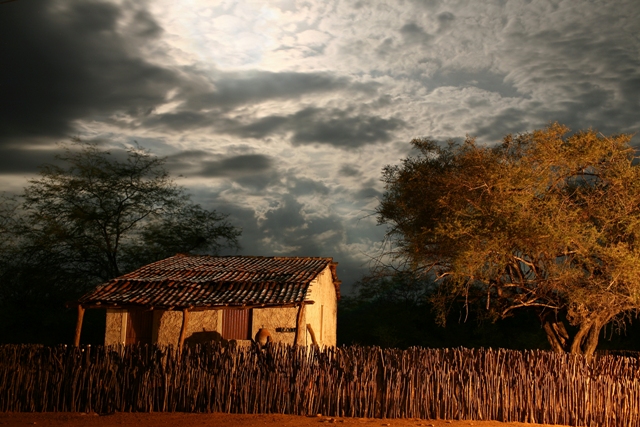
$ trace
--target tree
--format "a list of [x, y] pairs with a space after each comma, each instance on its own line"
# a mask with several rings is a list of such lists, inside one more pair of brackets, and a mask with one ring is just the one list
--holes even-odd
[[[207, 210], [192, 202], [184, 189], [176, 185], [165, 168], [165, 159], [154, 156], [138, 146], [130, 148], [125, 155], [117, 158], [93, 143], [76, 141], [66, 145], [56, 164], [42, 165], [39, 178], [31, 180], [15, 204], [7, 198], [0, 209], [0, 240], [3, 244], [0, 259], [0, 311], [8, 318], [1, 324], [16, 324], [26, 307], [35, 307], [42, 313], [23, 321], [40, 329], [48, 327], [60, 317], [46, 314], [60, 313], [57, 306], [77, 297], [91, 287], [151, 262], [181, 252], [217, 253], [224, 248], [237, 249], [240, 230], [228, 223], [226, 215]], [[41, 336], [34, 328], [33, 336]], [[40, 322], [34, 321], [38, 315], [42, 318]], [[12, 334], [12, 329], [6, 329], [5, 333]]]
[[621, 326], [640, 309], [640, 169], [628, 134], [606, 137], [590, 129], [570, 135], [566, 127], [555, 123], [545, 129], [515, 136], [507, 135], [501, 145], [493, 147], [480, 146], [470, 137], [462, 144], [451, 143], [443, 147], [430, 140], [418, 139], [411, 141], [419, 155], [406, 158], [401, 165], [386, 167], [383, 172], [386, 191], [377, 211], [379, 223], [388, 225], [388, 237], [394, 243], [393, 256], [407, 261], [413, 269], [432, 272], [438, 277], [439, 293], [435, 299], [444, 321], [446, 302], [454, 298], [481, 303], [493, 318], [509, 317], [517, 308], [536, 311], [553, 349], [592, 356], [603, 326], [612, 323]]
[[31, 180], [24, 193], [24, 207], [26, 215], [26, 231], [35, 247], [59, 253], [66, 258], [65, 264], [78, 270], [88, 277], [95, 276], [103, 282], [144, 264], [180, 252], [203, 252], [216, 253], [223, 247], [238, 248], [237, 239], [241, 232], [226, 221], [226, 216], [213, 211], [208, 211], [191, 202], [184, 189], [175, 184], [164, 167], [165, 159], [156, 157], [138, 147], [130, 148], [124, 161], [117, 160], [94, 144], [77, 141], [74, 145], [68, 146], [58, 158], [66, 166], [42, 165], [39, 178]]

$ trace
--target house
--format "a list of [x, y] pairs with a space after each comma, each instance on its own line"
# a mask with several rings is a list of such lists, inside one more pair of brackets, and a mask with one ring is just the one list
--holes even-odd
[[78, 300], [78, 321], [76, 329], [75, 344], [79, 344], [84, 309], [106, 308], [105, 345], [140, 343], [182, 346], [186, 343], [220, 339], [235, 340], [249, 340], [255, 338], [260, 329], [266, 329], [272, 342], [305, 345], [336, 346], [337, 304], [340, 294], [340, 283], [336, 275], [336, 263], [330, 258], [300, 257], [212, 256], [180, 254], [145, 266], [101, 285]]

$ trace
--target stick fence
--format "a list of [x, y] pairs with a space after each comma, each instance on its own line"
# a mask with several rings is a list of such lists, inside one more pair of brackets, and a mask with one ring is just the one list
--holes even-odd
[[172, 347], [140, 346], [112, 347], [50, 347], [27, 345], [0, 345], [0, 411], [68, 411], [108, 413], [116, 411], [171, 411], [244, 413], [321, 414], [329, 416], [483, 420], [513, 421], [581, 426], [640, 426], [640, 360], [632, 357], [602, 356], [589, 363], [583, 357], [540, 351], [523, 351], [480, 349], [414, 349], [402, 350], [355, 346], [323, 349], [274, 345], [265, 349], [214, 345], [188, 347], [180, 354]]

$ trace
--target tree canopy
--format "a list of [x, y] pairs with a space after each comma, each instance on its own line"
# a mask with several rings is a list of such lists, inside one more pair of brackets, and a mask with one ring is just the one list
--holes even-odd
[[[237, 249], [240, 230], [230, 224], [226, 216], [193, 203], [184, 188], [176, 185], [165, 168], [165, 159], [157, 157], [137, 146], [132, 147], [123, 155], [114, 156], [93, 143], [76, 141], [66, 145], [56, 164], [41, 165], [39, 177], [32, 179], [19, 197], [4, 200], [0, 212], [0, 241], [3, 245], [0, 251], [0, 305], [4, 314], [11, 312], [20, 319], [25, 306], [36, 307], [49, 313], [58, 313], [55, 306], [78, 296], [91, 287], [151, 262], [182, 252], [217, 254], [223, 248]], [[38, 323], [36, 314], [27, 323]], [[14, 318], [2, 325], [14, 323]]]
[[426, 139], [412, 140], [417, 155], [408, 157], [399, 165], [386, 167], [383, 172], [386, 191], [377, 211], [379, 222], [388, 225], [388, 236], [394, 244], [392, 255], [408, 262], [413, 270], [434, 273], [439, 284], [438, 300], [443, 320], [448, 300], [459, 298], [482, 304], [494, 318], [508, 317], [517, 309], [535, 310], [553, 349], [591, 356], [595, 350], [602, 327], [613, 322], [620, 326], [640, 308], [640, 171], [630, 135], [605, 136], [593, 130], [570, 133], [565, 126], [554, 124], [544, 129], [518, 135], [507, 135], [499, 146], [482, 146], [469, 136], [462, 145], [451, 142], [445, 147]]

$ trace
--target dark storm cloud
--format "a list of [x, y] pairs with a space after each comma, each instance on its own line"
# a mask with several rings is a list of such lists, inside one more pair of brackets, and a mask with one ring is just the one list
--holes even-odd
[[[260, 227], [266, 234], [273, 234], [283, 239], [284, 243], [288, 245], [299, 245], [302, 236], [297, 233], [287, 233], [286, 230], [303, 226], [307, 222], [302, 212], [304, 205], [297, 201], [292, 195], [286, 195], [276, 206], [265, 214], [265, 219]], [[309, 231], [304, 234], [308, 237]], [[307, 245], [311, 242], [305, 242]]]
[[[42, 166], [47, 165], [53, 165], [65, 168], [69, 167], [68, 163], [58, 157], [59, 156], [64, 157], [67, 149], [72, 152], [79, 149], [72, 141], [48, 141], [48, 144], [38, 144], [30, 146], [26, 145], [0, 145], [0, 175], [6, 175], [10, 174], [26, 176], [32, 176], [37, 173]], [[107, 151], [112, 159], [121, 162], [125, 162], [128, 156], [126, 149], [113, 147], [108, 147]], [[105, 141], [94, 140], [89, 141], [95, 143], [101, 146]], [[46, 145], [50, 146], [46, 148], [42, 148]]]
[[[333, 92], [349, 92], [376, 93], [379, 83], [360, 83], [325, 72], [310, 73], [253, 71], [235, 72], [215, 72], [212, 80], [193, 68], [184, 68], [181, 73], [152, 64], [142, 58], [136, 47], [151, 41], [162, 33], [162, 29], [147, 11], [139, 10], [127, 15], [118, 6], [98, 1], [63, 0], [55, 3], [47, 2], [34, 9], [24, 2], [6, 5], [0, 15], [0, 42], [3, 64], [0, 68], [0, 126], [4, 141], [36, 137], [64, 138], [74, 133], [73, 122], [80, 119], [95, 119], [127, 129], [142, 127], [183, 131], [213, 126], [222, 120], [222, 112], [243, 105], [250, 105], [270, 99], [296, 99], [305, 94]], [[185, 103], [178, 111], [161, 114], [152, 114], [155, 108], [165, 103], [167, 94], [174, 89], [178, 89], [176, 97]], [[256, 123], [244, 132], [260, 136], [263, 127], [274, 126], [268, 123]], [[116, 112], [120, 118], [112, 118]]]
[[392, 132], [404, 127], [404, 122], [396, 118], [387, 119], [375, 116], [369, 116], [361, 114], [348, 115], [343, 111], [338, 110], [324, 111], [320, 112], [314, 109], [308, 109], [295, 114], [295, 127], [292, 141], [293, 145], [318, 143], [331, 145], [342, 148], [359, 147], [364, 145], [390, 141], [393, 136]]
[[[508, 108], [494, 115], [489, 119], [483, 118], [481, 122], [476, 124], [473, 131], [469, 133], [470, 136], [477, 137], [487, 141], [494, 142], [500, 141], [506, 134], [517, 133], [534, 129], [529, 129], [528, 117], [526, 112], [516, 108]], [[549, 123], [538, 123], [538, 128]]]
[[360, 170], [352, 165], [348, 164], [342, 164], [339, 170], [339, 174], [342, 176], [348, 177], [352, 177], [361, 175], [362, 173]]
[[141, 37], [150, 38], [159, 36], [163, 31], [162, 29], [147, 10], [141, 10], [136, 12], [134, 22], [132, 26], [132, 31], [133, 29], [135, 35]]
[[[504, 53], [513, 67], [505, 80], [511, 84], [521, 93], [533, 96], [539, 103], [538, 109], [524, 104], [522, 113], [536, 126], [541, 122], [558, 121], [574, 129], [582, 129], [592, 126], [607, 133], [636, 131], [640, 122], [636, 112], [640, 109], [640, 59], [636, 45], [629, 42], [627, 30], [607, 29], [607, 37], [597, 37], [593, 35], [598, 32], [598, 28], [590, 25], [572, 25], [570, 31], [563, 27], [524, 33], [518, 25], [511, 25], [505, 40]], [[599, 21], [609, 20], [612, 18], [603, 16]], [[605, 11], [601, 8], [592, 12], [596, 13]], [[639, 28], [636, 19], [634, 27]]]
[[167, 162], [171, 169], [193, 176], [212, 177], [234, 177], [264, 173], [274, 168], [274, 163], [272, 158], [268, 156], [259, 154], [244, 154], [219, 158], [212, 160], [213, 154], [202, 150], [190, 150], [174, 154], [168, 157]]
[[424, 44], [428, 43], [433, 39], [432, 35], [427, 33], [422, 27], [412, 22], [410, 22], [402, 26], [399, 31], [403, 38], [406, 43], [413, 44]]
[[198, 162], [211, 156], [211, 153], [203, 150], [186, 150], [171, 155], [167, 158], [168, 164], [173, 164], [179, 166], [184, 163]]
[[182, 131], [207, 127], [243, 137], [260, 138], [284, 129], [291, 130], [293, 126], [291, 122], [314, 113], [318, 114], [319, 110], [312, 108], [305, 109], [294, 115], [285, 116], [273, 115], [262, 118], [249, 123], [242, 122], [237, 118], [226, 118], [226, 114], [244, 106], [250, 106], [269, 100], [298, 100], [301, 96], [317, 93], [338, 93], [342, 95], [355, 92], [375, 94], [380, 84], [374, 82], [368, 83], [359, 83], [346, 78], [333, 76], [328, 73], [310, 73], [249, 71], [240, 73], [216, 73], [214, 81], [210, 83], [200, 82], [197, 73], [185, 78], [184, 85], [176, 98], [184, 101], [177, 111], [152, 115], [143, 119], [141, 127], [152, 128], [162, 128], [174, 131]]
[[213, 154], [200, 150], [192, 150], [175, 154], [168, 157], [167, 162], [168, 166], [172, 172], [190, 177], [217, 178], [225, 178], [239, 184], [249, 194], [258, 192], [275, 185], [279, 185], [281, 174], [276, 168], [273, 158], [259, 154], [244, 154], [212, 159]]
[[314, 180], [307, 178], [303, 178], [289, 177], [288, 179], [290, 192], [297, 195], [304, 195], [318, 193], [316, 194], [327, 195], [329, 194], [329, 188], [323, 183], [319, 181]]
[[263, 172], [273, 167], [273, 162], [271, 158], [267, 156], [258, 154], [248, 154], [231, 157], [217, 161], [212, 161], [204, 162], [203, 167], [199, 176], [217, 177], [215, 176], [229, 176], [251, 174]]
[[268, 116], [257, 120], [248, 124], [242, 124], [235, 120], [227, 120], [222, 123], [223, 127], [222, 130], [228, 133], [247, 138], [251, 138], [260, 139], [271, 135], [275, 133], [290, 130], [295, 123], [293, 123], [294, 117], [293, 115], [285, 116], [279, 116]]
[[142, 12], [135, 13], [129, 27], [130, 35], [119, 34], [118, 24], [124, 14], [117, 6], [97, 1], [79, 1], [41, 2], [35, 8], [30, 2], [22, 1], [4, 5], [0, 16], [0, 46], [3, 65], [0, 69], [0, 126], [4, 140], [43, 136], [58, 138], [73, 134], [72, 121], [88, 117], [104, 117], [121, 110], [148, 111], [163, 100], [167, 92], [177, 84], [175, 73], [151, 64], [132, 54], [136, 44], [159, 34], [161, 30], [148, 13]]
[[174, 113], [169, 113], [154, 115], [144, 120], [143, 126], [147, 128], [156, 128], [160, 127], [166, 129], [170, 129], [174, 131], [183, 131], [201, 128], [213, 125], [215, 118], [211, 115], [193, 111], [181, 111]]
[[[275, 249], [285, 247], [294, 247], [294, 250], [285, 252], [287, 256], [318, 256], [333, 257], [338, 263], [338, 276], [343, 282], [343, 292], [348, 293], [353, 283], [362, 277], [367, 266], [353, 254], [339, 249], [339, 243], [351, 233], [354, 239], [362, 238], [355, 229], [347, 230], [341, 218], [333, 215], [310, 219], [304, 214], [305, 206], [292, 195], [285, 196], [270, 209], [262, 219], [253, 209], [226, 203], [220, 204], [216, 197], [209, 194], [205, 198], [204, 206], [228, 215], [232, 224], [242, 229], [240, 240], [241, 249], [239, 253], [245, 255], [273, 256], [278, 254]], [[221, 254], [228, 255], [236, 253], [229, 251]], [[332, 236], [325, 237], [328, 231]]]
[[440, 68], [429, 78], [424, 80], [425, 84], [432, 89], [443, 86], [454, 86], [458, 87], [471, 86], [490, 92], [498, 93], [503, 97], [519, 97], [523, 95], [512, 84], [506, 81], [506, 74], [502, 75], [485, 70], [471, 71], [463, 69], [452, 69]]
[[239, 184], [248, 194], [255, 195], [263, 195], [264, 191], [272, 188], [280, 184], [281, 178], [281, 174], [276, 170], [269, 170], [261, 173], [253, 173], [236, 177], [232, 177], [235, 183]]
[[449, 29], [455, 20], [455, 15], [450, 12], [444, 12], [437, 15], [437, 19], [439, 24], [439, 28], [438, 31], [441, 32], [446, 30]]
[[272, 247], [284, 246], [292, 249], [287, 251], [287, 255], [300, 256], [320, 256], [333, 257], [335, 261], [339, 262], [338, 271], [339, 278], [345, 283], [343, 290], [348, 293], [352, 284], [364, 274], [366, 267], [363, 262], [357, 259], [357, 255], [341, 249], [341, 244], [346, 241], [348, 233], [344, 220], [336, 215], [309, 216], [305, 212], [305, 206], [291, 195], [287, 195], [272, 209], [266, 213], [265, 218], [259, 225], [260, 233]]
[[405, 124], [402, 120], [395, 118], [384, 118], [337, 109], [325, 110], [309, 107], [290, 115], [282, 116], [277, 115], [264, 117], [248, 124], [241, 124], [235, 121], [227, 121], [223, 130], [228, 133], [243, 137], [258, 138], [263, 138], [276, 133], [292, 132], [291, 142], [295, 145], [314, 144], [326, 144], [341, 148], [352, 148], [359, 147], [364, 145], [390, 141], [393, 136], [393, 131], [403, 128]]
[[272, 99], [297, 99], [304, 95], [310, 94], [343, 91], [352, 91], [374, 94], [380, 85], [374, 82], [366, 83], [359, 83], [344, 77], [340, 77], [324, 72], [309, 72], [305, 73], [291, 72], [272, 72], [252, 70], [243, 72], [222, 72], [216, 74], [214, 83], [215, 89], [206, 93], [190, 95], [188, 99], [188, 108], [209, 108], [218, 107], [227, 109], [246, 104], [253, 104]]
[[354, 194], [354, 198], [361, 200], [373, 198], [377, 198], [379, 199], [382, 197], [382, 193], [374, 188], [369, 186], [365, 186], [367, 187], [363, 187]]
[[0, 168], [1, 174], [23, 174], [27, 175], [36, 172], [41, 165], [46, 164], [57, 163], [55, 157], [57, 152], [52, 150], [30, 149], [23, 149], [19, 147], [4, 147], [0, 146]]

